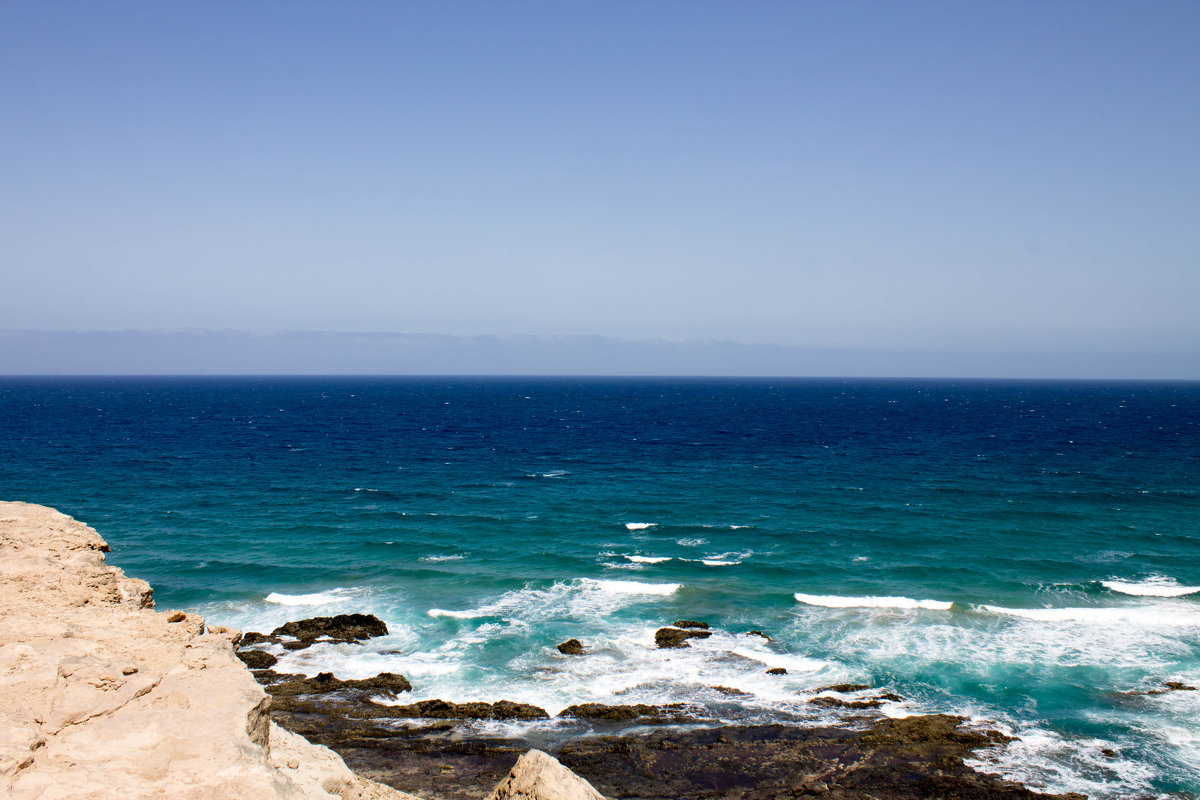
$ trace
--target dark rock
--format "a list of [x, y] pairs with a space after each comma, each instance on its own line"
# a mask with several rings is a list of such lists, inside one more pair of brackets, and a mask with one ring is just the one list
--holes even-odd
[[751, 693], [732, 687], [729, 687], [721, 685], [716, 685], [708, 687], [724, 695], [737, 697], [744, 696], [749, 696]]
[[282, 641], [282, 646], [289, 651], [295, 651], [307, 648], [314, 642], [312, 641], [294, 640]]
[[784, 675], [788, 674], [786, 668], [777, 667], [766, 670], [766, 674], [775, 675]]
[[[357, 643], [363, 640], [388, 634], [388, 630], [385, 623], [374, 615], [358, 614], [350, 614], [331, 617], [317, 617], [286, 623], [272, 631], [271, 635], [275, 637], [286, 636], [293, 637], [301, 642], [301, 647], [307, 647], [318, 639], [326, 639], [334, 642], [347, 643]], [[298, 649], [289, 647], [290, 642], [283, 645], [291, 649]]]
[[674, 627], [679, 628], [695, 628], [707, 630], [711, 627], [708, 623], [692, 620], [683, 620], [674, 622]]
[[[273, 672], [269, 677], [256, 672], [256, 678], [262, 684], [266, 680], [266, 689], [273, 697], [280, 698], [350, 691], [380, 695], [390, 699], [395, 697], [397, 693], [411, 691], [412, 686], [405, 676], [393, 673], [381, 673], [372, 678], [345, 681], [337, 679], [332, 673], [321, 673], [312, 678], [294, 675], [279, 675]], [[272, 681], [271, 677], [281, 679]]]
[[236, 652], [237, 657], [252, 669], [262, 669], [269, 668], [275, 665], [278, 661], [277, 657], [265, 651], [256, 649], [249, 649]]
[[1115, 758], [1118, 754], [1116, 750], [1109, 748], [1103, 748], [1100, 750], [1101, 754], [1109, 758]]
[[514, 719], [529, 720], [550, 718], [545, 710], [532, 705], [502, 700], [494, 703], [479, 702], [455, 703], [439, 699], [431, 699], [408, 705], [384, 705], [373, 703], [365, 703], [364, 707], [353, 712], [355, 716], [370, 718], [466, 719]]
[[846, 684], [837, 684], [819, 688], [815, 690], [817, 693], [831, 691], [841, 693], [850, 693], [867, 690], [872, 687], [864, 684]]
[[242, 647], [263, 643], [272, 643], [278, 640], [274, 638], [258, 632], [250, 631], [242, 634], [240, 639], [238, 645]]
[[563, 764], [593, 784], [604, 796], [635, 800], [654, 798], [702, 798], [706, 800], [766, 800], [817, 796], [848, 800], [926, 800], [1051, 800], [1086, 800], [1078, 795], [1045, 795], [970, 769], [963, 761], [977, 750], [997, 743], [997, 735], [959, 729], [960, 718], [933, 716], [884, 721], [867, 730], [773, 726], [732, 726], [621, 737], [588, 737], [563, 744], [556, 756]]
[[842, 708], [862, 710], [878, 708], [883, 705], [882, 701], [877, 699], [855, 700], [844, 700], [839, 698], [820, 696], [809, 699], [808, 703], [819, 706], [826, 707]]
[[578, 639], [573, 638], [557, 645], [557, 650], [561, 653], [568, 655], [585, 655], [586, 652], [582, 644]]
[[693, 707], [680, 703], [661, 705], [635, 704], [631, 705], [610, 705], [595, 703], [587, 703], [570, 706], [559, 713], [559, 717], [570, 717], [595, 721], [637, 721], [644, 724], [673, 724], [696, 719], [690, 712], [696, 711]]
[[763, 632], [759, 630], [750, 630], [746, 635], [758, 636], [768, 641], [773, 641], [771, 637]]
[[655, 632], [655, 642], [659, 648], [676, 648], [689, 646], [686, 640], [690, 638], [706, 638], [712, 635], [711, 632], [700, 630], [686, 630], [669, 627], [664, 627]]

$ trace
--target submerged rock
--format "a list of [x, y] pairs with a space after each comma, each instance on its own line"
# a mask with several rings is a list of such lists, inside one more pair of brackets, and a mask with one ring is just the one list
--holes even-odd
[[568, 655], [585, 655], [586, 651], [581, 642], [577, 639], [573, 638], [557, 645], [557, 650], [561, 653]]
[[751, 636], [755, 636], [760, 637], [768, 641], [768, 642], [773, 641], [771, 637], [760, 630], [755, 629], [755, 630], [748, 631], [746, 635]]
[[786, 668], [779, 667], [775, 667], [766, 670], [766, 674], [773, 675], [784, 675], [788, 674]]
[[687, 638], [707, 638], [711, 636], [711, 632], [702, 630], [687, 630], [670, 627], [664, 627], [655, 632], [655, 642], [659, 648], [673, 648], [688, 647]]

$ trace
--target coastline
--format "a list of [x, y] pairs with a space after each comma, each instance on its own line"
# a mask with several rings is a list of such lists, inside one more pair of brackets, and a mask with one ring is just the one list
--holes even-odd
[[[425, 800], [463, 800], [487, 797], [493, 786], [513, 784], [517, 759], [532, 749], [545, 749], [607, 797], [769, 798], [818, 796], [833, 799], [942, 797], [1082, 800], [1082, 795], [1048, 795], [978, 772], [963, 761], [982, 749], [1004, 745], [1006, 737], [994, 731], [966, 729], [961, 718], [937, 714], [887, 720], [870, 701], [839, 701], [848, 713], [839, 726], [726, 725], [688, 717], [687, 708], [595, 705], [567, 709], [582, 730], [504, 730], [504, 720], [551, 719], [539, 708], [497, 700], [491, 704], [432, 701], [405, 705], [398, 697], [412, 688], [406, 677], [385, 673], [368, 680], [342, 681], [328, 674], [312, 678], [251, 669], [241, 662], [269, 637], [206, 624], [197, 614], [154, 611], [151, 586], [105, 563], [106, 543], [93, 529], [48, 507], [0, 502], [3, 654], [5, 735], [0, 768], [12, 797], [246, 797], [413, 800], [412, 790]], [[271, 635], [301, 644], [340, 635], [351, 643], [380, 634], [363, 615], [352, 633], [304, 632], [303, 626], [320, 620], [292, 623]], [[869, 687], [829, 687], [846, 693]]]

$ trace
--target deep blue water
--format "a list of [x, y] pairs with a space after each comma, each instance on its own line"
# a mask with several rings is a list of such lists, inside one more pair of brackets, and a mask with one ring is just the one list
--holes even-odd
[[[906, 697], [885, 713], [952, 711], [1003, 726], [1022, 738], [986, 766], [1038, 786], [1108, 797], [1200, 791], [1200, 691], [1130, 696], [1170, 680], [1200, 683], [1200, 384], [801, 380], [360, 378], [248, 379], [28, 379], [0, 378], [0, 498], [50, 504], [96, 527], [114, 548], [109, 560], [155, 585], [159, 606], [198, 609], [212, 620], [262, 630], [287, 619], [353, 610], [373, 611], [386, 619], [393, 634], [363, 647], [325, 646], [288, 655], [280, 668], [357, 677], [386, 669], [410, 675], [418, 697], [524, 700], [554, 711], [573, 702], [694, 702], [725, 719], [808, 722], [833, 712], [806, 703], [815, 688], [843, 682], [873, 683]], [[710, 621], [717, 633], [685, 651], [654, 650], [653, 630], [682, 616]], [[551, 646], [574, 635], [592, 655], [568, 659]], [[737, 698], [710, 688], [740, 688]]]

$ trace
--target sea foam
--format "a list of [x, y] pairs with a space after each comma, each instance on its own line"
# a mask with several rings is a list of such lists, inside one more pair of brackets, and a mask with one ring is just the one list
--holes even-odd
[[1160, 575], [1153, 575], [1143, 580], [1136, 582], [1113, 579], [1099, 582], [1110, 591], [1133, 596], [1162, 597], [1180, 597], [1200, 592], [1200, 586], [1182, 586], [1174, 578]]
[[797, 601], [810, 605], [831, 608], [861, 608], [951, 610], [952, 602], [927, 599], [917, 599], [895, 596], [861, 596], [813, 595], [795, 592], [794, 596]]
[[265, 597], [265, 602], [275, 604], [287, 606], [318, 606], [341, 602], [346, 600], [354, 594], [353, 590], [344, 588], [336, 588], [323, 592], [295, 595], [272, 592]]
[[657, 525], [657, 523], [637, 522], [629, 522], [625, 524], [625, 528], [631, 531], [644, 530]]

